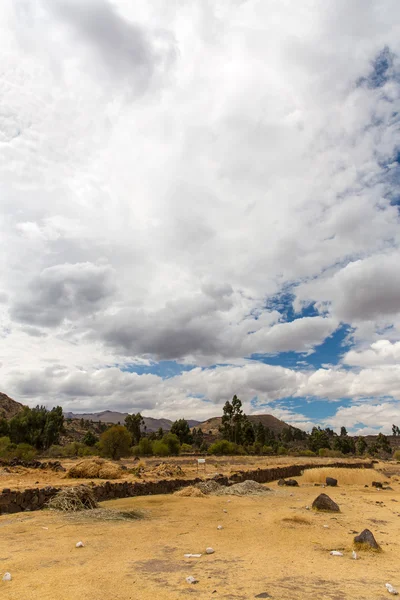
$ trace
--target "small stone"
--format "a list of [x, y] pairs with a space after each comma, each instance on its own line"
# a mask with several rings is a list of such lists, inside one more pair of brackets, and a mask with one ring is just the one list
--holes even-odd
[[288, 479], [285, 481], [285, 485], [288, 486], [293, 487], [297, 487], [299, 486], [298, 482], [294, 479]]
[[326, 494], [322, 493], [315, 499], [311, 507], [316, 510], [330, 512], [340, 512], [339, 506]]
[[227, 513], [227, 510], [225, 509], [222, 510], [224, 511], [222, 512]]
[[80, 548], [85, 546], [84, 545], [82, 541], [78, 541], [80, 542], [76, 543], [76, 548]]
[[212, 554], [216, 551], [211, 547], [207, 547], [209, 548], [206, 548], [206, 554]]
[[279, 479], [277, 483], [278, 486], [284, 486], [286, 485], [286, 481], [283, 479]]
[[185, 556], [183, 557], [188, 558], [199, 558], [203, 555], [202, 554], [198, 554], [188, 553], [183, 555]]
[[342, 555], [344, 554], [339, 551], [332, 551], [331, 550], [330, 555], [335, 556], [344, 556]]
[[222, 525], [218, 525], [217, 528], [217, 530], [222, 530], [223, 528], [223, 526]]
[[332, 487], [336, 487], [338, 482], [337, 483], [337, 479], [330, 477], [326, 477], [326, 485]]
[[196, 577], [191, 576], [187, 576], [189, 577], [186, 577], [186, 582], [190, 584], [194, 584], [198, 583], [198, 580], [194, 578]]
[[372, 533], [369, 529], [364, 529], [358, 536], [354, 537], [354, 543], [362, 545], [366, 547], [369, 547], [376, 550], [379, 550], [380, 548], [379, 544], [376, 541], [373, 534]]
[[6, 572], [3, 577], [2, 580], [2, 581], [6, 582], [7, 581], [11, 581], [12, 579], [12, 577], [10, 573], [8, 572]]
[[381, 482], [373, 481], [371, 485], [376, 488], [379, 489], [380, 489], [384, 486], [383, 485]]
[[305, 508], [306, 510], [310, 510], [310, 506], [308, 504]]
[[359, 558], [357, 554], [353, 549], [352, 553], [352, 557], [354, 560], [358, 560], [358, 558]]
[[386, 587], [388, 592], [393, 595], [398, 595], [398, 591], [389, 583], [386, 583], [385, 586]]

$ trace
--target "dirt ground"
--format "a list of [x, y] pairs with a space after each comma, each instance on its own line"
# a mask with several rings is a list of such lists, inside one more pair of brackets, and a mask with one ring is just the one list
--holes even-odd
[[[11, 572], [12, 582], [0, 582], [0, 598], [7, 600], [101, 600], [178, 600], [182, 598], [247, 600], [258, 597], [270, 597], [276, 600], [380, 600], [390, 597], [385, 588], [386, 581], [400, 589], [399, 555], [400, 549], [400, 487], [399, 466], [393, 465], [383, 468], [393, 490], [378, 491], [361, 483], [340, 485], [336, 488], [322, 489], [299, 476], [299, 488], [279, 488], [276, 483], [268, 484], [272, 491], [262, 497], [207, 497], [203, 498], [160, 496], [123, 499], [103, 503], [103, 507], [121, 510], [141, 509], [146, 518], [136, 521], [110, 522], [76, 521], [61, 514], [48, 511], [0, 516], [0, 573]], [[365, 528], [371, 529], [382, 548], [382, 553], [361, 552], [359, 560], [352, 560], [351, 553], [353, 536]], [[341, 514], [323, 514], [306, 509], [321, 491], [327, 492], [340, 505]], [[202, 553], [201, 558], [184, 559], [184, 553]], [[190, 574], [199, 580], [194, 586], [185, 582]], [[335, 557], [329, 554], [331, 550], [341, 550], [345, 556]], [[215, 554], [205, 555], [205, 547], [214, 547]], [[85, 544], [83, 548], [74, 547], [79, 540]]]
[[[144, 471], [139, 478], [127, 472], [119, 481], [149, 481], [161, 479], [171, 479], [175, 477], [190, 479], [197, 477], [205, 478], [211, 477], [217, 473], [228, 475], [240, 470], [247, 470], [295, 464], [329, 464], [340, 461], [340, 459], [326, 459], [302, 457], [253, 457], [249, 456], [221, 457], [206, 457], [205, 470], [201, 464], [198, 468], [197, 460], [192, 457], [183, 457], [151, 458], [145, 458], [138, 461], [127, 459], [116, 462], [115, 464], [122, 465], [129, 469], [136, 467], [140, 464], [144, 466]], [[60, 486], [77, 485], [77, 479], [70, 478], [63, 472], [56, 472], [49, 470], [28, 469], [23, 467], [14, 467], [5, 469], [0, 466], [0, 488], [23, 489], [30, 487]], [[169, 477], [164, 474], [158, 475], [156, 471], [157, 465], [163, 462], [181, 467], [182, 473]], [[59, 459], [62, 465], [68, 470], [78, 462], [85, 459]], [[79, 479], [79, 483], [89, 483], [92, 479]], [[359, 458], [351, 460], [346, 459], [342, 462], [360, 462]]]

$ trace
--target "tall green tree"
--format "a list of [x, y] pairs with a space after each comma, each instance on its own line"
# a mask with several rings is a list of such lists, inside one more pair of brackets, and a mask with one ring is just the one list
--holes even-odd
[[100, 436], [100, 448], [104, 456], [111, 458], [114, 460], [118, 460], [122, 457], [129, 456], [132, 439], [130, 434], [126, 427], [120, 425], [116, 425], [111, 427]]
[[264, 446], [266, 442], [266, 434], [265, 429], [260, 420], [257, 424], [255, 429], [256, 443], [260, 444]]
[[181, 444], [185, 443], [188, 444], [193, 444], [193, 437], [191, 433], [189, 425], [186, 420], [182, 418], [182, 419], [177, 420], [172, 424], [171, 429], [171, 433], [177, 435]]
[[323, 430], [319, 427], [313, 427], [313, 428], [308, 440], [309, 449], [314, 452], [318, 452], [321, 448], [330, 448], [330, 444], [329, 433], [325, 430]]
[[342, 426], [340, 430], [340, 437], [346, 437], [348, 434], [346, 428], [347, 427]]
[[19, 413], [12, 418], [9, 423], [9, 436], [12, 442], [16, 444], [25, 443], [29, 444], [39, 450], [45, 449], [49, 448], [52, 444], [58, 444], [64, 427], [64, 418], [62, 408], [58, 406], [49, 411], [43, 406], [38, 406], [32, 409], [26, 407]]
[[241, 401], [235, 394], [231, 402], [227, 401], [224, 406], [222, 420], [219, 430], [223, 438], [229, 441], [231, 441], [237, 444], [241, 444], [243, 440], [243, 428], [245, 421], [247, 418], [243, 413]]
[[144, 425], [144, 420], [141, 414], [137, 413], [138, 414], [132, 414], [128, 415], [125, 419], [125, 426], [130, 433], [132, 438], [133, 445], [138, 445], [142, 436], [142, 428]]

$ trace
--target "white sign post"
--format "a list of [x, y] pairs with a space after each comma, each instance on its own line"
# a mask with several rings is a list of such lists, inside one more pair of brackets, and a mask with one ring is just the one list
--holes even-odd
[[199, 470], [199, 465], [204, 465], [204, 472], [206, 472], [206, 459], [204, 458], [199, 458], [201, 459], [197, 459], [197, 473]]

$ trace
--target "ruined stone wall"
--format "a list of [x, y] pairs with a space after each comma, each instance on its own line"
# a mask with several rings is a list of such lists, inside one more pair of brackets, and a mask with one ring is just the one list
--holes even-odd
[[[189, 479], [174, 479], [151, 482], [106, 482], [93, 485], [93, 490], [98, 501], [103, 501], [112, 499], [147, 495], [170, 494], [185, 486], [190, 486], [200, 482], [201, 478]], [[222, 475], [214, 479], [224, 486], [244, 481], [248, 479], [263, 483], [267, 483], [283, 478], [290, 478], [298, 476], [306, 469], [322, 467], [347, 468], [372, 468], [374, 462], [347, 463], [342, 462], [326, 464], [307, 464], [242, 471], [235, 473], [229, 478]], [[47, 503], [61, 488], [48, 486], [43, 488], [32, 488], [24, 490], [18, 490], [4, 489], [0, 495], [0, 514], [39, 510], [45, 507]]]

